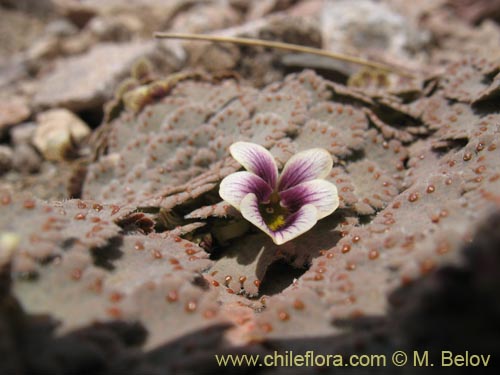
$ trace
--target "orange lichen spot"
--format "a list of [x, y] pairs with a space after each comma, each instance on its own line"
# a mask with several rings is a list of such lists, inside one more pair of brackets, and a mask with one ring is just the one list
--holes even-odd
[[226, 292], [230, 294], [234, 294], [235, 293], [233, 289], [229, 288], [228, 289], [227, 287]]
[[417, 192], [413, 192], [415, 193], [411, 193], [408, 197], [408, 201], [413, 203], [414, 202], [418, 200], [419, 196]]
[[228, 275], [226, 275], [224, 279], [224, 281], [226, 285], [229, 284], [232, 279], [232, 276]]
[[197, 303], [194, 301], [188, 301], [185, 305], [184, 307], [185, 311], [191, 313], [195, 311], [197, 307]]
[[399, 201], [395, 202], [392, 206], [392, 208], [396, 209], [400, 208], [401, 204], [401, 203], [402, 202]]
[[216, 311], [213, 309], [208, 309], [204, 311], [202, 315], [203, 315], [204, 318], [209, 319], [214, 318], [216, 315]]
[[156, 259], [162, 259], [163, 257], [162, 253], [157, 249], [153, 249], [151, 253], [153, 258]]
[[478, 152], [482, 151], [485, 147], [484, 143], [480, 142], [479, 142], [476, 147], [476, 151]]
[[272, 331], [273, 329], [272, 325], [269, 323], [264, 323], [260, 325], [260, 327], [264, 332], [268, 333]]
[[23, 202], [23, 207], [27, 209], [31, 209], [35, 208], [36, 204], [34, 200], [30, 199], [28, 199]]
[[220, 285], [218, 281], [214, 280], [212, 280], [211, 283], [214, 287], [218, 287]]
[[345, 299], [345, 304], [349, 304], [347, 305], [354, 304], [356, 301], [356, 297], [353, 295], [351, 295]]
[[260, 286], [260, 280], [256, 279], [257, 280], [253, 280], [255, 281], [253, 282], [256, 287], [259, 288]]
[[364, 316], [365, 316], [365, 314], [362, 310], [358, 309], [354, 309], [350, 314], [350, 317], [353, 319], [360, 318]]
[[318, 273], [316, 273], [314, 277], [315, 282], [316, 281], [320, 281], [324, 279], [323, 275]]
[[80, 209], [85, 209], [87, 208], [87, 204], [86, 203], [82, 201], [78, 201], [77, 206]]
[[85, 220], [86, 216], [86, 215], [82, 213], [79, 213], [75, 215], [74, 218], [76, 220]]
[[484, 172], [486, 170], [486, 166], [483, 165], [478, 167], [473, 171], [477, 174], [480, 174]]
[[93, 233], [97, 233], [105, 229], [104, 228], [102, 225], [96, 225], [92, 227], [91, 232]]
[[243, 284], [247, 279], [247, 277], [245, 276], [240, 276], [239, 279], [240, 284]]
[[98, 217], [92, 217], [90, 220], [91, 222], [96, 223], [100, 222], [102, 220]]
[[136, 241], [134, 245], [134, 249], [138, 251], [141, 251], [145, 249], [143, 242], [139, 241]]
[[436, 265], [435, 262], [429, 259], [422, 261], [421, 265], [420, 263], [420, 268], [421, 274], [425, 275], [434, 269]]
[[123, 294], [118, 292], [112, 292], [109, 297], [109, 300], [114, 303], [116, 303], [122, 300], [123, 298]]
[[371, 260], [377, 259], [379, 256], [379, 252], [375, 249], [371, 249], [368, 254], [368, 258]]
[[435, 190], [435, 189], [434, 185], [429, 185], [426, 190], [427, 194], [428, 192], [429, 194], [434, 192]]
[[496, 147], [498, 147], [494, 144], [492, 144], [488, 147], [488, 151], [492, 151], [496, 150]]
[[89, 290], [98, 294], [102, 292], [103, 282], [104, 281], [100, 278], [96, 278], [89, 286], [88, 288]]
[[393, 218], [389, 218], [385, 220], [384, 223], [386, 225], [391, 225], [395, 223], [396, 222]]
[[318, 267], [320, 268], [317, 268], [316, 272], [320, 274], [322, 274], [326, 272], [326, 268], [322, 267]]
[[468, 161], [471, 160], [472, 156], [472, 154], [468, 152], [464, 154], [463, 159], [464, 161]]
[[178, 292], [174, 290], [170, 291], [169, 291], [166, 297], [166, 300], [169, 302], [174, 302], [178, 301], [179, 297]]
[[440, 216], [443, 218], [447, 217], [449, 214], [449, 212], [445, 209], [444, 209], [440, 211]]
[[355, 270], [356, 268], [356, 264], [353, 262], [347, 262], [346, 269], [346, 270], [351, 271]]
[[1, 196], [0, 200], [2, 204], [3, 205], [7, 205], [11, 203], [11, 198], [9, 194], [5, 194]]
[[384, 241], [384, 247], [387, 249], [389, 249], [393, 247], [396, 243], [396, 239], [393, 237], [387, 237]]
[[339, 286], [338, 290], [344, 293], [350, 292], [354, 289], [354, 285], [350, 282], [347, 282]]
[[80, 269], [74, 269], [73, 271], [72, 269], [71, 276], [70, 274], [72, 280], [77, 281], [81, 279], [82, 275], [82, 270]]
[[349, 276], [347, 274], [343, 273], [344, 274], [339, 274], [336, 278], [336, 280], [340, 281], [341, 280], [345, 280], [349, 278]]
[[285, 311], [279, 311], [278, 314], [278, 318], [282, 321], [288, 321], [290, 319], [290, 315]]
[[326, 258], [329, 259], [335, 258], [334, 257], [334, 253], [330, 252], [329, 252], [326, 254]]
[[197, 253], [198, 252], [194, 249], [190, 248], [191, 249], [186, 249], [185, 252], [187, 255], [193, 255]]
[[176, 236], [175, 238], [174, 236], [174, 241], [177, 242], [181, 242], [182, 240], [180, 237]]
[[446, 242], [443, 242], [436, 248], [436, 252], [441, 255], [448, 253], [451, 249], [450, 244]]
[[348, 244], [344, 244], [341, 250], [342, 253], [346, 253], [350, 251], [351, 250], [351, 246]]
[[122, 317], [122, 313], [121, 309], [115, 306], [107, 309], [107, 314], [113, 318], [118, 319]]
[[297, 310], [303, 310], [305, 308], [305, 304], [299, 299], [295, 299], [293, 303], [293, 308]]
[[500, 174], [497, 174], [489, 178], [490, 183], [491, 182], [494, 182], [500, 179]]
[[169, 261], [169, 263], [173, 265], [177, 265], [181, 263], [178, 262], [180, 261], [175, 258], [170, 258]]
[[401, 278], [401, 282], [403, 285], [407, 285], [409, 284], [414, 280], [408, 275], [403, 275]]
[[99, 211], [103, 210], [104, 207], [100, 204], [96, 203], [93, 204], [93, 209], [98, 212], [101, 212]]
[[357, 235], [353, 237], [352, 242], [356, 243], [359, 242], [361, 238], [359, 238], [361, 237]]

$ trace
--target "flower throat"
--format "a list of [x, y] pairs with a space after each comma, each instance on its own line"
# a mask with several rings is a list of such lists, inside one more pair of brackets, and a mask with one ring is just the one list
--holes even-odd
[[259, 211], [266, 225], [273, 231], [278, 231], [286, 225], [286, 221], [290, 213], [290, 211], [286, 208], [281, 206], [280, 203], [279, 195], [277, 192], [273, 192], [270, 198], [269, 203], [263, 203], [259, 204]]

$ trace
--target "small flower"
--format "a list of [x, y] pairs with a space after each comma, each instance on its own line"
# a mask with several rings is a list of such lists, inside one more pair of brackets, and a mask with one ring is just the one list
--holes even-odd
[[230, 153], [247, 171], [236, 172], [223, 179], [221, 183], [219, 193], [222, 198], [241, 212], [242, 216], [270, 236], [275, 244], [280, 245], [291, 240], [312, 228], [318, 220], [327, 216], [334, 212], [339, 204], [339, 200], [336, 185], [322, 179], [329, 173], [333, 165], [332, 157], [326, 150], [318, 148], [308, 150], [298, 153], [288, 160], [279, 177], [276, 163], [271, 153], [261, 145], [245, 142], [236, 142], [230, 146]]

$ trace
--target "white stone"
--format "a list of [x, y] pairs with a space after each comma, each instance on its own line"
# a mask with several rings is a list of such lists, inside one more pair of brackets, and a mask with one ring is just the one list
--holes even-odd
[[74, 145], [77, 144], [90, 134], [91, 130], [84, 122], [71, 112], [65, 109], [54, 109], [39, 114], [37, 118], [38, 125], [34, 133], [33, 143], [46, 159], [54, 161], [63, 160]]

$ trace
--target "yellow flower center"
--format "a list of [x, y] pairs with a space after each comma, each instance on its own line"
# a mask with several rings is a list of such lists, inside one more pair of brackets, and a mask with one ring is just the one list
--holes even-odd
[[289, 210], [283, 207], [279, 203], [279, 196], [277, 193], [273, 193], [270, 198], [270, 202], [265, 204], [259, 204], [259, 211], [264, 221], [271, 231], [276, 231], [284, 227], [286, 223], [286, 220], [289, 215]]

